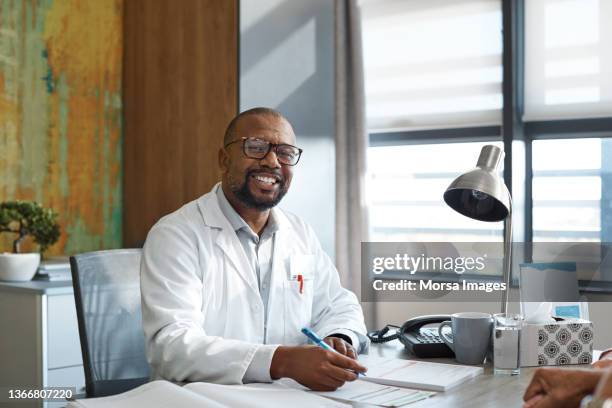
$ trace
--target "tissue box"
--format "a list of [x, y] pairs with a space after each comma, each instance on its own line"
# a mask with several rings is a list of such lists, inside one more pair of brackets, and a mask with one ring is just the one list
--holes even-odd
[[573, 319], [571, 320], [563, 320], [548, 324], [533, 324], [525, 323], [522, 328], [520, 342], [521, 366], [541, 366], [579, 364], [588, 364], [592, 363], [594, 333], [592, 322], [582, 319]]

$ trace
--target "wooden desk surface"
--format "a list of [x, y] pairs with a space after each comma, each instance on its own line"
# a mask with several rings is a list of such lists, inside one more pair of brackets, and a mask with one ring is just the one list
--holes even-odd
[[[522, 396], [531, 379], [536, 367], [521, 368], [520, 374], [516, 376], [493, 376], [493, 366], [488, 362], [484, 367], [484, 374], [474, 378], [446, 392], [440, 392], [428, 399], [409, 405], [410, 408], [432, 407], [473, 408], [485, 407], [490, 408], [508, 408], [521, 407], [523, 403]], [[453, 364], [455, 361], [451, 359], [418, 359], [405, 350], [399, 342], [394, 341], [387, 344], [371, 345], [369, 354], [375, 356], [418, 360]], [[367, 407], [370, 405], [353, 405], [358, 408]]]

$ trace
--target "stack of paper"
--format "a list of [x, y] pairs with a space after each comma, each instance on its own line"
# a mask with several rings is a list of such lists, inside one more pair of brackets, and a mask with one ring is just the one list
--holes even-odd
[[479, 366], [470, 366], [435, 363], [410, 360], [364, 356], [360, 356], [360, 363], [368, 368], [367, 376], [362, 378], [362, 380], [388, 385], [414, 388], [433, 391], [446, 391], [483, 373], [483, 368]]
[[385, 407], [401, 407], [430, 397], [435, 394], [434, 392], [422, 391], [377, 384], [359, 380], [345, 383], [342, 387], [335, 391], [329, 392], [318, 392], [317, 394], [328, 397], [346, 401], [365, 403]]

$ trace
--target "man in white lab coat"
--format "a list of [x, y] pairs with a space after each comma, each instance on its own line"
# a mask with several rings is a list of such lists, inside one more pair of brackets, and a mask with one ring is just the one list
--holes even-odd
[[[276, 207], [288, 190], [301, 153], [290, 123], [276, 111], [265, 108], [256, 108], [239, 114], [229, 125], [218, 157], [223, 180], [208, 193], [159, 220], [149, 233], [144, 247], [141, 268], [142, 311], [147, 355], [154, 377], [175, 381], [205, 381], [229, 384], [248, 382], [265, 382], [288, 376], [314, 390], [332, 390], [357, 377], [355, 373], [366, 370], [355, 358], [360, 349], [368, 347], [362, 311], [355, 295], [341, 286], [337, 270], [308, 225], [299, 218]], [[304, 327], [310, 327], [339, 353], [335, 353], [307, 344], [307, 338], [299, 331]]]

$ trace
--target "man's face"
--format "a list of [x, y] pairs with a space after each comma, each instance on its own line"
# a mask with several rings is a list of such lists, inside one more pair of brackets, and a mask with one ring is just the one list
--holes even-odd
[[[238, 200], [248, 207], [260, 210], [270, 209], [279, 203], [288, 190], [292, 179], [293, 167], [279, 163], [276, 154], [272, 149], [263, 159], [253, 159], [245, 156], [243, 152], [243, 142], [239, 141], [230, 145], [222, 150], [220, 157], [220, 165], [223, 175], [223, 181]], [[295, 145], [295, 135], [289, 123], [281, 118], [277, 118], [271, 115], [248, 115], [241, 118], [236, 126], [233, 140], [239, 140], [243, 137], [254, 137], [276, 144], [288, 144]]]

